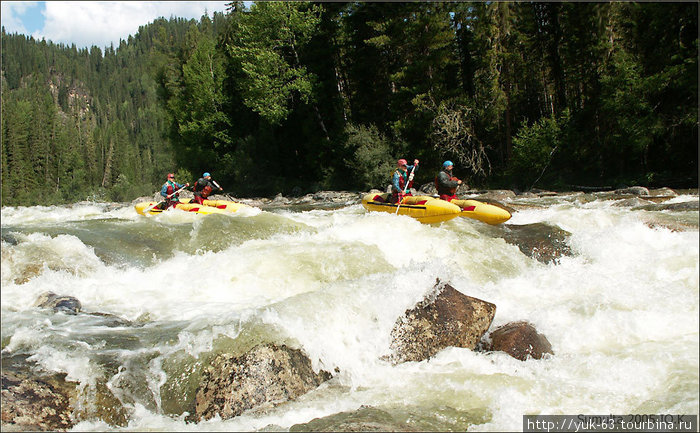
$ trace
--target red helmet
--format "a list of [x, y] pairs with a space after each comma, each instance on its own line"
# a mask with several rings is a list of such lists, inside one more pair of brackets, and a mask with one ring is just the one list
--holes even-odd
[[407, 160], [405, 159], [400, 159], [397, 161], [397, 165], [400, 166], [407, 166]]
[[168, 179], [174, 178], [175, 177], [174, 173], [169, 173], [167, 176]]

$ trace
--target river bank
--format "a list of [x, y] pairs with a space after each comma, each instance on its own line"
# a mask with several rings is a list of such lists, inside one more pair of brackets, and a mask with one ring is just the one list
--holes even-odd
[[[471, 199], [494, 202], [505, 205], [504, 201], [516, 198], [520, 199], [550, 197], [575, 197], [585, 200], [605, 200], [638, 199], [640, 201], [631, 204], [641, 206], [657, 204], [681, 195], [698, 195], [698, 189], [687, 189], [675, 190], [667, 187], [651, 189], [644, 187], [636, 186], [616, 190], [588, 191], [571, 191], [557, 192], [537, 189], [525, 192], [518, 192], [511, 190], [491, 190], [458, 188], [456, 194], [459, 199]], [[285, 196], [279, 194], [271, 198], [264, 197], [254, 198], [239, 198], [226, 194], [211, 195], [210, 200], [230, 200], [261, 208], [289, 206], [346, 206], [360, 203], [363, 196], [369, 193], [379, 193], [383, 191], [373, 190], [361, 192], [343, 191], [320, 191], [299, 196]], [[413, 195], [436, 195], [434, 184], [425, 184], [418, 190], [412, 189]], [[159, 201], [163, 198], [157, 192], [153, 197], [145, 196], [134, 199], [132, 203], [152, 200]], [[185, 198], [192, 198], [192, 193], [184, 190], [180, 195]]]

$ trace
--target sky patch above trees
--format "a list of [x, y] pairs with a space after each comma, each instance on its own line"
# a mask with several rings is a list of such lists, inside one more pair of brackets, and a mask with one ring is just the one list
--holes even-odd
[[159, 17], [169, 18], [174, 17], [198, 19], [207, 12], [210, 16], [215, 12], [225, 12], [227, 2], [221, 1], [161, 1], [59, 1], [39, 2], [5, 1], [1, 3], [2, 11], [1, 22], [8, 34], [17, 33], [31, 36], [36, 40], [47, 39], [57, 44], [74, 45], [78, 48], [88, 48], [94, 45], [103, 48], [113, 45], [118, 48], [120, 40], [126, 40], [138, 31], [139, 26], [145, 25]]

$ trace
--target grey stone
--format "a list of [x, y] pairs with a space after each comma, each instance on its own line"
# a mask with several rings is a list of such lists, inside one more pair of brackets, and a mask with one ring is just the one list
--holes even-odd
[[574, 255], [566, 242], [571, 233], [559, 228], [543, 223], [532, 223], [534, 224], [516, 225], [505, 225], [505, 229], [502, 235], [505, 241], [518, 247], [522, 253], [543, 263], [558, 263], [561, 257]]
[[246, 410], [263, 406], [273, 406], [298, 397], [317, 387], [332, 376], [323, 370], [317, 373], [313, 371], [310, 360], [301, 350], [289, 348], [285, 345], [263, 344], [255, 347], [243, 355], [222, 354], [216, 357], [209, 368], [204, 371], [202, 381], [196, 393], [195, 402], [195, 420], [208, 419], [218, 414], [225, 420], [240, 415]]
[[76, 298], [71, 296], [61, 296], [49, 291], [41, 294], [37, 299], [34, 306], [42, 308], [48, 308], [52, 309], [56, 312], [62, 311], [70, 314], [74, 314], [80, 312], [82, 308], [80, 301]]
[[39, 377], [31, 377], [25, 373], [5, 371], [4, 367], [1, 375], [2, 387], [2, 407], [1, 411], [2, 423], [2, 430], [29, 431], [64, 431], [74, 426], [71, 403], [77, 399], [77, 389], [75, 383], [65, 381], [65, 374]]

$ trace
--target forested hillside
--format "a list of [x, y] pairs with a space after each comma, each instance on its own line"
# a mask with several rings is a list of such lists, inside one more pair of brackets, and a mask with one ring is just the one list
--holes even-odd
[[259, 2], [248, 8], [234, 1], [227, 12], [195, 20], [159, 19], [142, 27], [118, 47], [79, 49], [2, 32], [2, 205], [48, 204], [93, 198], [124, 201], [155, 191], [170, 171], [178, 172], [178, 180], [192, 182], [206, 170], [227, 190], [238, 195], [267, 195], [323, 189], [365, 189], [386, 187], [397, 157], [422, 160], [417, 183], [430, 182], [443, 159], [456, 161], [455, 174], [472, 185], [488, 187], [569, 189], [573, 186], [603, 187], [631, 184], [696, 188], [698, 165], [698, 3], [467, 3], [337, 3]]

